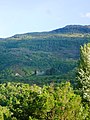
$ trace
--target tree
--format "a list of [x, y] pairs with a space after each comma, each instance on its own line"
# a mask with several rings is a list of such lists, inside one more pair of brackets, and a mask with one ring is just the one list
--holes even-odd
[[87, 119], [88, 113], [88, 106], [83, 106], [82, 101], [81, 103], [82, 99], [79, 95], [78, 95], [74, 93], [74, 91], [71, 86], [70, 82], [66, 82], [65, 84], [63, 83], [59, 85], [60, 86], [56, 88], [55, 93], [55, 119], [58, 120], [83, 120]]
[[80, 95], [75, 94], [73, 89], [71, 86], [70, 82], [63, 83], [55, 85], [53, 83], [49, 85], [45, 85], [42, 87], [40, 87], [36, 85], [30, 86], [29, 84], [17, 83], [10, 83], [10, 82], [8, 83], [0, 84], [0, 120], [90, 120], [88, 116], [88, 106], [82, 104], [82, 99], [80, 96]]
[[77, 78], [78, 82], [78, 86], [83, 99], [89, 102], [90, 102], [90, 43], [86, 44], [83, 45], [85, 46], [81, 46], [80, 51], [80, 58], [78, 70]]

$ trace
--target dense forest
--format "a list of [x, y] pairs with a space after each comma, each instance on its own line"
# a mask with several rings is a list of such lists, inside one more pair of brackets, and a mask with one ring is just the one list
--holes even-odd
[[2, 39], [0, 39], [0, 81], [1, 83], [9, 81], [20, 82], [32, 84], [42, 85], [47, 84], [52, 82], [60, 82], [64, 80], [70, 80], [73, 84], [74, 80], [73, 79], [75, 76], [76, 69], [78, 65], [78, 61], [80, 56], [79, 49], [82, 44], [90, 42], [90, 26], [70, 25], [66, 26], [66, 27], [47, 32], [33, 33], [18, 34], [8, 38]]
[[90, 120], [90, 42], [90, 26], [70, 25], [59, 29], [48, 32], [36, 33], [30, 33], [15, 35], [9, 38], [0, 39], [0, 120]]

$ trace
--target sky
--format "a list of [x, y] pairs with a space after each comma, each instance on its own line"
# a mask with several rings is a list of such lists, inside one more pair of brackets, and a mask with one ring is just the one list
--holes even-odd
[[0, 38], [4, 38], [12, 36], [16, 34], [20, 34], [30, 32], [37, 32], [50, 31], [59, 28], [61, 28], [67, 25], [90, 25], [90, 0], [0, 0]]

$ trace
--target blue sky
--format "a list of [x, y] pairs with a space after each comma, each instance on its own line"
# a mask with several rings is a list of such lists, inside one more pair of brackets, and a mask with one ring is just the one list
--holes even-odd
[[66, 26], [66, 25], [75, 24], [86, 25], [90, 25], [90, 0], [0, 0], [0, 38], [3, 37], [9, 37], [15, 34], [25, 33], [30, 32], [35, 32], [48, 31]]

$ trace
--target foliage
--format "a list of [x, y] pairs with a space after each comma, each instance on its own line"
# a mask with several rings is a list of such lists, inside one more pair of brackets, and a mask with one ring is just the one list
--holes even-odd
[[79, 88], [81, 92], [84, 99], [90, 102], [90, 43], [87, 43], [89, 44], [85, 44], [84, 46], [81, 46], [80, 51], [80, 62], [78, 70], [78, 74], [77, 78], [79, 83], [78, 86], [79, 84]]
[[[75, 94], [69, 82], [64, 83], [56, 85], [56, 86], [52, 83], [51, 85], [47, 86], [40, 87], [36, 85], [30, 86], [29, 84], [17, 83], [12, 83], [8, 82], [10, 83], [5, 83], [0, 85], [0, 103], [1, 107], [0, 108], [2, 112], [0, 113], [1, 115], [1, 119], [4, 120], [2, 119], [8, 120], [6, 119], [17, 120], [41, 120], [39, 119], [46, 120], [64, 120], [62, 119], [69, 120], [85, 120], [88, 116], [88, 106], [84, 106], [81, 102], [82, 100], [80, 96]], [[3, 119], [3, 114], [6, 117], [4, 118]]]
[[6, 107], [0, 106], [0, 120], [11, 120], [11, 113], [7, 107], [6, 105]]

